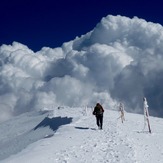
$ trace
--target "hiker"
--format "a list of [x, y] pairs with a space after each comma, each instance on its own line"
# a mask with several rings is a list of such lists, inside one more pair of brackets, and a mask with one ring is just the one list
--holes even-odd
[[124, 107], [123, 103], [120, 103], [119, 110], [121, 115], [120, 116], [118, 119], [121, 118], [122, 124], [124, 120], [125, 122], [124, 111]]
[[104, 110], [101, 104], [97, 103], [95, 107], [94, 108], [93, 115], [97, 116], [96, 117], [96, 123], [99, 129], [102, 129], [103, 123], [103, 114]]

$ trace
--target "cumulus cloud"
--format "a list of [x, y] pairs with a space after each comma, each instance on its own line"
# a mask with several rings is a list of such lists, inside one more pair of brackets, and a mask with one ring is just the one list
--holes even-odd
[[143, 113], [143, 97], [146, 96], [149, 106], [150, 114], [163, 117], [163, 104], [162, 100], [163, 96], [162, 90], [163, 74], [163, 27], [159, 24], [152, 23], [136, 17], [132, 18], [125, 17], [120, 15], [116, 16], [109, 15], [101, 20], [93, 30], [69, 42], [63, 43], [62, 47], [56, 48], [44, 47], [39, 51], [35, 53], [26, 46], [16, 42], [11, 45], [2, 45], [0, 48], [0, 106], [1, 110], [0, 121], [6, 120], [14, 115], [18, 115], [27, 111], [40, 110], [45, 108], [54, 109], [61, 105], [74, 106], [94, 106], [96, 102], [102, 103], [106, 109], [116, 109], [119, 102], [124, 102], [127, 111]]

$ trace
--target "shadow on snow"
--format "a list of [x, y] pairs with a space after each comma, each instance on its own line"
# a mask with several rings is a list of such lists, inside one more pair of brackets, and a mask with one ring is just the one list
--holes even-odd
[[85, 130], [90, 128], [87, 127], [74, 127], [77, 129], [82, 129]]
[[52, 129], [54, 131], [58, 129], [59, 127], [60, 126], [71, 123], [72, 122], [72, 118], [62, 117], [58, 117], [52, 118], [46, 117], [42, 120], [44, 121], [42, 121], [33, 129], [36, 130], [39, 128], [44, 127], [50, 127], [50, 129]]
[[0, 144], [1, 149], [0, 154], [0, 160], [2, 160], [10, 156], [19, 152], [23, 149], [25, 148], [32, 143], [44, 138], [49, 138], [53, 136], [55, 131], [61, 126], [64, 125], [68, 124], [72, 122], [72, 118], [62, 117], [57, 117], [53, 118], [45, 117], [41, 122], [32, 129], [15, 136], [11, 136], [10, 139], [9, 139], [5, 141], [1, 141]]

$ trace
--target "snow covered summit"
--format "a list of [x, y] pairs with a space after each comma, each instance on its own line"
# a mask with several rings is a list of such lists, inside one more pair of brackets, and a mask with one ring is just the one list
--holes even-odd
[[[95, 118], [92, 114], [92, 108], [73, 108], [66, 107], [49, 112], [27, 113], [0, 124], [0, 148], [1, 146], [0, 155], [0, 163], [45, 163], [43, 162], [51, 163], [77, 163], [75, 162], [84, 163], [157, 163], [162, 163], [163, 157], [163, 128], [162, 130], [163, 120], [160, 118], [150, 117], [152, 132], [150, 135], [147, 128], [143, 131], [142, 130], [144, 126], [144, 119], [143, 115], [127, 113], [125, 113], [125, 120], [123, 124], [120, 119], [116, 119], [119, 117], [119, 112], [105, 109], [104, 116], [104, 125], [103, 130], [98, 130], [95, 122]], [[52, 127], [49, 125], [53, 123]]]

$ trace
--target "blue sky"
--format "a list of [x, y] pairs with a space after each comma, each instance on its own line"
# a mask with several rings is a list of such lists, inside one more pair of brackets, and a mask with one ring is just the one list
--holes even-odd
[[65, 42], [72, 40], [77, 36], [81, 37], [80, 36], [88, 32], [93, 29], [100, 20], [104, 17], [108, 15], [120, 15], [130, 17], [137, 16], [151, 22], [163, 24], [162, 11], [161, 5], [159, 1], [150, 1], [144, 0], [132, 1], [126, 0], [122, 1], [116, 0], [59, 0], [36, 0], [14, 0], [16, 1], [8, 0], [2, 0], [0, 13], [1, 17], [0, 34], [0, 45], [5, 44], [10, 44], [14, 41], [16, 41], [26, 45], [34, 51], [38, 51], [45, 46], [53, 48], [60, 46]]

